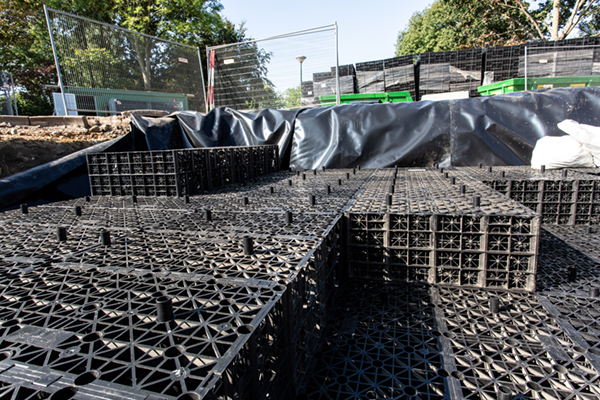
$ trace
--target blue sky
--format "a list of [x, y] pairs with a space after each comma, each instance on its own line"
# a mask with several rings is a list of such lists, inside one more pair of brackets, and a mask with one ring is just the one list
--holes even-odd
[[222, 14], [237, 25], [246, 20], [247, 34], [256, 39], [330, 24], [337, 21], [339, 29], [339, 47], [340, 65], [361, 62], [377, 60], [393, 57], [398, 33], [406, 27], [411, 16], [416, 11], [421, 11], [431, 4], [433, 0], [394, 1], [386, 0], [346, 0], [342, 1], [314, 0], [305, 0], [297, 2], [277, 0], [220, 0], [224, 7]]

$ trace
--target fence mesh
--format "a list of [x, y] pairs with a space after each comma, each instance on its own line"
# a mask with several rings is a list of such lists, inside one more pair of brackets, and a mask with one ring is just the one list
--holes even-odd
[[[203, 77], [198, 48], [161, 39], [54, 10], [48, 9], [48, 24], [54, 40], [58, 65], [61, 73], [64, 93], [73, 95], [75, 106], [80, 114], [111, 114], [133, 109], [149, 109], [170, 111], [188, 110], [205, 111], [205, 97]], [[70, 111], [72, 101], [66, 104]]]
[[[235, 109], [290, 108], [319, 104], [319, 95], [336, 95], [336, 52], [335, 25], [327, 26], [265, 39], [207, 48], [209, 63], [209, 69], [214, 75], [209, 93], [209, 103], [212, 91], [215, 107], [227, 106]], [[340, 72], [340, 93], [355, 93], [355, 78], [353, 65], [344, 77]], [[211, 69], [211, 59], [214, 65]]]

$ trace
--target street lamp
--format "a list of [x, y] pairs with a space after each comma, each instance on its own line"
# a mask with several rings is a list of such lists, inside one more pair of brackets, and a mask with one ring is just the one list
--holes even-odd
[[302, 63], [306, 60], [306, 56], [300, 55], [301, 56], [297, 56], [296, 58], [300, 64], [300, 82], [302, 85]]

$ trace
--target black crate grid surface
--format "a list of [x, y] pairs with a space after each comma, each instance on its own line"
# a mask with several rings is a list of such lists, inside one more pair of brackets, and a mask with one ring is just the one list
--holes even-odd
[[[479, 399], [518, 398], [596, 399], [600, 396], [600, 331], [597, 290], [600, 285], [596, 227], [541, 224], [540, 216], [460, 169], [392, 170], [341, 170], [281, 172], [233, 184], [210, 193], [191, 197], [99, 196], [2, 213], [0, 320], [0, 394], [8, 398], [143, 399], [366, 398]], [[157, 299], [170, 299], [174, 314], [172, 320], [159, 322]], [[246, 254], [245, 240], [252, 239], [252, 255]], [[65, 229], [66, 240], [57, 229]]]

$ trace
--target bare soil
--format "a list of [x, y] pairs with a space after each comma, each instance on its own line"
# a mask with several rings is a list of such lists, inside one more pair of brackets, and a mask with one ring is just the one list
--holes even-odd
[[90, 146], [119, 137], [129, 132], [129, 118], [116, 117], [100, 117], [94, 118], [88, 117], [89, 128], [78, 126], [63, 125], [55, 126], [14, 126], [4, 122], [0, 123], [0, 178], [15, 174], [60, 158]]

